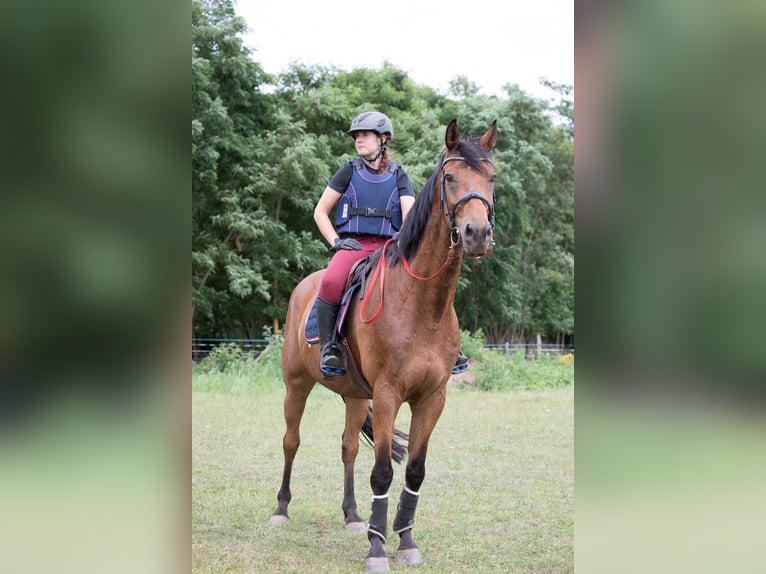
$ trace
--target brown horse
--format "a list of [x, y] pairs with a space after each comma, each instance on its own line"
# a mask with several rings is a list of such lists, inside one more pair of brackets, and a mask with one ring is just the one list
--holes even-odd
[[285, 324], [282, 368], [286, 389], [284, 408], [286, 427], [283, 443], [285, 460], [282, 484], [278, 494], [278, 506], [270, 521], [275, 524], [287, 521], [292, 465], [300, 442], [299, 427], [306, 401], [316, 381], [344, 397], [346, 413], [345, 427], [342, 437], [342, 459], [345, 470], [343, 508], [347, 529], [364, 531], [364, 524], [357, 511], [354, 489], [354, 462], [357, 455], [360, 431], [368, 417], [369, 399], [373, 399], [372, 420], [375, 460], [370, 478], [373, 496], [371, 514], [366, 530], [370, 545], [366, 563], [367, 571], [389, 572], [389, 563], [386, 554], [388, 495], [393, 476], [394, 422], [400, 407], [406, 401], [410, 407], [409, 452], [403, 485], [392, 529], [401, 536], [396, 557], [402, 564], [419, 564], [423, 559], [411, 535], [419, 493], [424, 477], [428, 441], [445, 405], [446, 388], [460, 345], [460, 333], [453, 303], [463, 255], [478, 258], [491, 254], [493, 242], [495, 170], [488, 156], [497, 140], [496, 122], [479, 138], [462, 138], [455, 119], [446, 128], [445, 149], [435, 171], [418, 196], [396, 239], [385, 246], [373, 277], [367, 280], [363, 301], [353, 296], [346, 322], [346, 345], [349, 367], [345, 375], [324, 380], [319, 368], [319, 345], [307, 345], [304, 333], [309, 314], [318, 292], [323, 270], [317, 271], [300, 282], [291, 295]]

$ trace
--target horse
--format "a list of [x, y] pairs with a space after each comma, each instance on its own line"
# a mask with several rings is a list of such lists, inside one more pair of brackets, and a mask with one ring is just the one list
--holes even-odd
[[[273, 525], [288, 521], [288, 505], [291, 500], [290, 481], [293, 464], [300, 441], [299, 427], [306, 401], [317, 381], [343, 397], [345, 405], [345, 426], [342, 436], [342, 460], [344, 467], [344, 493], [342, 505], [347, 530], [366, 532], [370, 546], [366, 559], [366, 572], [390, 572], [386, 550], [389, 489], [393, 479], [392, 458], [397, 447], [395, 420], [402, 403], [408, 402], [411, 412], [405, 479], [393, 523], [393, 532], [400, 536], [396, 561], [407, 566], [423, 563], [423, 557], [411, 534], [424, 473], [429, 439], [445, 405], [447, 383], [460, 348], [460, 331], [453, 305], [463, 257], [482, 258], [492, 253], [493, 239], [496, 172], [489, 156], [497, 141], [496, 119], [481, 137], [462, 137], [455, 119], [446, 127], [445, 146], [435, 170], [419, 194], [397, 235], [380, 248], [374, 274], [367, 280], [361, 297], [353, 297], [346, 313], [345, 349], [349, 368], [343, 376], [327, 378], [319, 370], [319, 345], [308, 345], [304, 331], [325, 270], [315, 271], [300, 282], [290, 296], [284, 328], [282, 371], [286, 389], [284, 412], [286, 430], [283, 440], [284, 462], [282, 483], [277, 496], [278, 505], [270, 520]], [[369, 478], [373, 494], [370, 517], [366, 529], [357, 508], [354, 490], [354, 463], [358, 452], [360, 431], [371, 422], [373, 432], [374, 464]]]

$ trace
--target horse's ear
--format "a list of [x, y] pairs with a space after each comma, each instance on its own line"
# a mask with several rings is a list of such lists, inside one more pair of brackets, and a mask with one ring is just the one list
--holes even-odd
[[461, 136], [460, 131], [457, 126], [457, 120], [453, 119], [449, 124], [446, 131], [445, 140], [446, 147], [448, 151], [456, 150], [460, 140]]
[[488, 152], [492, 151], [495, 146], [497, 139], [497, 120], [494, 120], [492, 124], [485, 134], [481, 137], [479, 142], [482, 147]]

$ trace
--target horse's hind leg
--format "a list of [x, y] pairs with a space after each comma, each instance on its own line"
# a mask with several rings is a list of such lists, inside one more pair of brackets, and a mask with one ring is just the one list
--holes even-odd
[[354, 487], [354, 466], [359, 448], [359, 434], [367, 415], [369, 401], [365, 399], [355, 399], [345, 398], [346, 416], [345, 426], [342, 438], [342, 459], [344, 466], [344, 494], [342, 506], [345, 520], [345, 526], [347, 530], [358, 533], [365, 533], [366, 525], [358, 513]]
[[284, 462], [283, 477], [280, 489], [277, 497], [278, 505], [270, 520], [270, 524], [281, 524], [288, 521], [288, 505], [291, 500], [290, 481], [294, 459], [300, 444], [300, 423], [305, 407], [307, 398], [315, 384], [311, 381], [306, 383], [293, 385], [288, 382], [284, 404], [284, 416], [286, 424], [286, 430], [283, 440]]

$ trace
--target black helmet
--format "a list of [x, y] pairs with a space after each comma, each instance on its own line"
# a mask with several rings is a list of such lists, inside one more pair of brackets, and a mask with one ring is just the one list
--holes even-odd
[[394, 136], [392, 123], [386, 115], [376, 111], [365, 112], [359, 115], [353, 120], [347, 133], [352, 136], [354, 132], [361, 131], [373, 131], [380, 135], [388, 133], [391, 138]]

